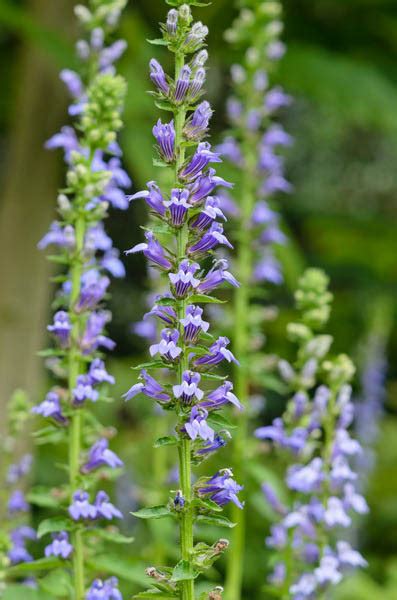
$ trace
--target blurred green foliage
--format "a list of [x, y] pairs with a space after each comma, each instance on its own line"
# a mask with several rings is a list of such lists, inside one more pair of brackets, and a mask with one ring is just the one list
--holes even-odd
[[[397, 291], [396, 233], [397, 211], [397, 2], [386, 0], [285, 0], [286, 39], [289, 49], [279, 73], [280, 82], [296, 98], [293, 107], [284, 115], [285, 127], [296, 137], [288, 158], [289, 175], [296, 189], [292, 197], [279, 202], [291, 243], [280, 255], [285, 264], [287, 285], [270, 293], [270, 301], [278, 306], [281, 315], [267, 329], [269, 351], [286, 354], [285, 325], [291, 315], [292, 298], [291, 291], [304, 264], [322, 267], [330, 273], [335, 300], [331, 328], [337, 350], [358, 355], [359, 342], [366, 339], [374, 306], [379, 296], [386, 297], [393, 306], [388, 347], [388, 395], [375, 466], [368, 489], [371, 515], [358, 527], [362, 548], [370, 563], [369, 569], [347, 581], [333, 596], [339, 600], [397, 599], [396, 565], [397, 557], [397, 367], [397, 335], [393, 302]], [[130, 46], [120, 65], [129, 85], [122, 142], [126, 165], [138, 190], [149, 180], [159, 176], [152, 166], [152, 126], [158, 114], [146, 90], [150, 88], [147, 64], [152, 55], [162, 60], [162, 49], [148, 45], [145, 39], [156, 36], [157, 22], [164, 17], [165, 5], [157, 0], [133, 0], [123, 20], [121, 34]], [[154, 427], [157, 438], [168, 433], [167, 421], [154, 416], [151, 404], [140, 401], [101, 408], [121, 431], [116, 444], [128, 467], [118, 483], [119, 501], [126, 514], [142, 503], [159, 503], [165, 500], [159, 481], [166, 481], [173, 466], [172, 452], [152, 448]], [[73, 66], [73, 40], [61, 31], [53, 31], [34, 17], [37, 0], [0, 0], [0, 61], [2, 88], [0, 103], [0, 154], [5, 160], [13, 130], [13, 99], [19, 66], [18, 57], [21, 46], [29, 43], [45, 52], [58, 68]], [[134, 375], [129, 366], [140, 361], [146, 345], [130, 332], [130, 324], [145, 312], [145, 265], [139, 257], [126, 260], [128, 279], [114, 284], [111, 306], [114, 316], [111, 335], [118, 340], [117, 359], [113, 359], [112, 372], [117, 378], [116, 399], [131, 385]], [[209, 26], [210, 66], [208, 92], [216, 111], [213, 124], [214, 138], [218, 140], [225, 125], [224, 101], [230, 86], [228, 71], [231, 62], [238, 59], [223, 42], [222, 33], [230, 24], [235, 13], [229, 0], [215, 0], [204, 16]], [[114, 573], [127, 581], [124, 589], [130, 592], [144, 582], [143, 565], [173, 556], [175, 530], [164, 521], [148, 525], [131, 518], [126, 520], [126, 530], [133, 533], [137, 541], [131, 548], [139, 557], [107, 559]], [[259, 598], [270, 558], [263, 543], [271, 516], [257, 487], [253, 492], [256, 512], [249, 515], [250, 541], [247, 549], [245, 598]], [[127, 214], [114, 213], [109, 230], [121, 250], [131, 246], [142, 237], [138, 226], [146, 221], [144, 206], [136, 203]], [[40, 451], [34, 479], [44, 484], [57, 478], [53, 454]], [[270, 476], [277, 485], [277, 476], [269, 468], [264, 447], [252, 451], [263, 455], [263, 468], [253, 467], [252, 480], [259, 484]], [[269, 393], [266, 420], [283, 410], [282, 397]], [[217, 532], [207, 529], [203, 534], [212, 540]], [[0, 167], [0, 180], [5, 174], [5, 167]], [[40, 0], [42, 6], [55, 0]]]

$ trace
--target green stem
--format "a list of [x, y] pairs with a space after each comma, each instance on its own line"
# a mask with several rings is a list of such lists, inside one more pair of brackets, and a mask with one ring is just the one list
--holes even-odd
[[[73, 389], [75, 388], [81, 365], [79, 350], [80, 324], [80, 317], [76, 312], [75, 307], [80, 295], [81, 287], [81, 279], [83, 272], [83, 264], [82, 257], [86, 224], [83, 218], [79, 217], [76, 222], [75, 229], [76, 245], [75, 256], [71, 270], [71, 280], [70, 313], [72, 325], [70, 350], [69, 355], [69, 370], [68, 383], [70, 400], [72, 400]], [[80, 466], [79, 461], [81, 446], [82, 415], [79, 408], [75, 408], [71, 416], [69, 446], [69, 476], [71, 499], [78, 487], [79, 471]], [[78, 529], [72, 533], [74, 582], [75, 600], [83, 600], [85, 595], [84, 558], [84, 549], [81, 529]]]
[[[246, 448], [249, 414], [248, 408], [249, 388], [249, 347], [250, 280], [252, 275], [253, 259], [251, 219], [255, 201], [255, 140], [247, 138], [244, 145], [246, 163], [240, 192], [243, 199], [241, 221], [239, 225], [239, 231], [236, 262], [236, 274], [241, 286], [236, 289], [234, 300], [234, 314], [233, 349], [241, 364], [234, 368], [234, 380], [236, 395], [245, 408], [239, 416], [239, 425], [233, 439], [232, 467], [237, 481], [244, 483], [245, 479]], [[246, 513], [233, 504], [232, 509], [232, 519], [236, 524], [231, 536], [231, 544], [229, 552], [225, 587], [227, 600], [240, 600], [243, 576], [246, 521]]]
[[[193, 533], [193, 521], [191, 471], [191, 440], [181, 436], [179, 447], [179, 477], [182, 494], [185, 500], [185, 506], [180, 517], [180, 532], [181, 554], [182, 559], [191, 565], [194, 542]], [[176, 154], [174, 186], [179, 187], [179, 171], [185, 160], [185, 149], [183, 145], [183, 128], [186, 117], [186, 110], [182, 108], [177, 108], [174, 113], [175, 129], [175, 150]], [[188, 362], [187, 349], [182, 342], [184, 333], [183, 325], [179, 321], [185, 317], [186, 307], [186, 302], [183, 298], [177, 302], [178, 327], [183, 350], [181, 359], [178, 364], [178, 383], [182, 381], [183, 372], [188, 369]], [[177, 232], [177, 265], [186, 257], [186, 249], [188, 238], [188, 227], [185, 223]], [[194, 588], [194, 580], [181, 581], [181, 600], [194, 600], [195, 595]], [[184, 53], [175, 53], [175, 80], [177, 80], [180, 71], [184, 65]]]

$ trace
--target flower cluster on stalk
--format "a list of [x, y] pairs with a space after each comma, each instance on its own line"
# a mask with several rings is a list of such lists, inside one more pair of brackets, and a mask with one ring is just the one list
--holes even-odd
[[329, 318], [332, 296], [327, 289], [328, 280], [322, 271], [309, 268], [302, 277], [295, 297], [301, 319], [288, 325], [288, 337], [298, 345], [297, 359], [294, 365], [284, 360], [279, 362], [280, 374], [293, 393], [283, 418], [276, 418], [270, 426], [261, 427], [254, 432], [259, 439], [271, 441], [284, 457], [288, 465], [284, 482], [290, 493], [288, 502], [282, 502], [268, 484], [264, 484], [263, 489], [266, 498], [278, 518], [265, 542], [277, 554], [277, 561], [270, 581], [273, 586], [297, 600], [317, 598], [320, 593], [341, 581], [346, 570], [366, 566], [366, 561], [357, 550], [351, 547], [344, 534], [351, 526], [354, 513], [362, 514], [368, 511], [367, 503], [357, 489], [357, 475], [353, 468], [355, 457], [361, 453], [361, 446], [352, 436], [350, 429], [354, 415], [350, 382], [356, 370], [347, 355], [331, 356], [329, 352], [332, 342], [331, 336], [321, 333]]
[[[95, 581], [86, 593], [87, 577], [84, 572], [86, 559], [85, 539], [94, 533], [99, 520], [106, 522], [123, 517], [120, 511], [114, 507], [105, 491], [96, 489], [104, 466], [107, 470], [122, 467], [122, 462], [109, 447], [109, 431], [99, 422], [91, 411], [95, 403], [107, 397], [109, 387], [115, 380], [106, 370], [102, 352], [114, 349], [115, 343], [105, 334], [110, 315], [104, 305], [110, 280], [109, 276], [124, 277], [124, 267], [103, 225], [109, 206], [124, 210], [129, 205], [124, 192], [132, 183], [121, 165], [121, 149], [117, 142], [117, 133], [122, 127], [121, 115], [125, 93], [125, 81], [116, 72], [114, 64], [125, 51], [125, 40], [111, 41], [126, 0], [89, 0], [88, 6], [76, 5], [75, 12], [85, 33], [84, 38], [77, 42], [77, 52], [81, 65], [80, 73], [65, 68], [60, 75], [72, 98], [68, 113], [76, 120], [74, 126], [65, 126], [46, 143], [48, 149], [63, 149], [67, 169], [66, 186], [58, 196], [58, 218], [40, 242], [39, 248], [50, 246], [57, 249], [57, 254], [49, 258], [62, 266], [62, 274], [57, 277], [60, 286], [55, 299], [53, 321], [47, 327], [55, 347], [43, 352], [52, 374], [60, 380], [32, 410], [48, 422], [36, 435], [38, 443], [66, 443], [69, 450], [69, 483], [56, 495], [60, 500], [59, 510], [66, 517], [47, 520], [43, 533], [52, 531], [52, 540], [45, 548], [45, 557], [56, 557], [73, 563], [73, 581], [76, 598], [120, 598], [119, 592], [105, 593], [108, 588], [116, 589], [114, 579], [111, 583]], [[94, 590], [104, 589], [101, 596]]]
[[[179, 454], [179, 490], [174, 491], [167, 506], [138, 510], [137, 516], [144, 518], [172, 515], [181, 522], [181, 560], [174, 569], [149, 569], [155, 585], [161, 581], [161, 588], [193, 599], [193, 579], [217, 558], [226, 545], [209, 546], [202, 543], [193, 546], [192, 522], [202, 520], [227, 525], [227, 520], [217, 514], [226, 503], [232, 502], [242, 508], [238, 493], [241, 489], [229, 469], [223, 469], [211, 477], [201, 477], [192, 488], [191, 464], [197, 465], [228, 441], [227, 422], [217, 412], [229, 403], [241, 408], [231, 382], [213, 372], [218, 364], [236, 362], [227, 337], [213, 337], [201, 305], [218, 302], [210, 293], [224, 283], [239, 285], [228, 269], [227, 261], [215, 258], [214, 251], [220, 247], [232, 247], [223, 230], [224, 217], [217, 194], [221, 187], [231, 187], [230, 183], [218, 176], [212, 165], [221, 161], [219, 154], [205, 140], [212, 111], [208, 102], [202, 99], [208, 53], [204, 46], [208, 28], [200, 22], [193, 22], [190, 6], [176, 1], [167, 2], [175, 7], [168, 12], [166, 22], [162, 27], [162, 38], [153, 43], [166, 46], [175, 56], [175, 75], [167, 75], [157, 59], [150, 60], [150, 77], [155, 87], [153, 94], [157, 106], [173, 115], [167, 123], [159, 119], [153, 129], [158, 155], [155, 164], [171, 169], [174, 176], [173, 187], [167, 192], [153, 181], [148, 182], [146, 190], [136, 193], [130, 200], [143, 199], [150, 209], [151, 222], [145, 233], [145, 240], [128, 250], [127, 254], [142, 252], [152, 266], [162, 273], [167, 284], [166, 292], [157, 296], [149, 315], [156, 318], [163, 327], [158, 339], [150, 347], [151, 362], [136, 368], [141, 370], [139, 379], [124, 396], [128, 400], [141, 393], [154, 400], [165, 410], [174, 412], [176, 417], [175, 435], [162, 438], [157, 444], [177, 445]], [[154, 372], [163, 374], [165, 368], [169, 373], [160, 381]]]
[[[5, 434], [1, 437], [0, 442], [2, 456], [1, 473], [2, 486], [0, 492], [1, 506], [4, 511], [2, 525], [0, 532], [0, 594], [6, 586], [5, 580], [7, 567], [34, 560], [29, 545], [37, 539], [36, 531], [29, 525], [30, 506], [26, 492], [27, 482], [31, 472], [33, 458], [30, 453], [19, 453], [20, 439], [26, 432], [28, 419], [30, 418], [30, 404], [24, 392], [17, 390], [12, 396], [7, 408]], [[23, 581], [27, 585], [34, 585], [34, 580], [28, 579]]]
[[[285, 177], [284, 158], [280, 150], [292, 145], [292, 138], [277, 121], [280, 110], [290, 105], [293, 99], [278, 86], [271, 83], [279, 61], [285, 53], [285, 46], [279, 38], [283, 28], [281, 20], [281, 4], [277, 1], [254, 2], [246, 0], [243, 7], [232, 28], [225, 33], [226, 39], [244, 53], [242, 62], [231, 67], [233, 94], [227, 101], [227, 111], [230, 123], [230, 130], [217, 150], [240, 172], [240, 178], [248, 177], [253, 199], [249, 207], [249, 221], [244, 226], [250, 229], [253, 254], [250, 278], [247, 285], [264, 282], [280, 284], [283, 278], [280, 265], [273, 251], [274, 245], [286, 243], [286, 238], [280, 227], [279, 215], [273, 205], [273, 197], [280, 193], [290, 193], [293, 188]], [[239, 202], [235, 202], [229, 194], [223, 192], [221, 207], [240, 221], [244, 216], [244, 206]]]

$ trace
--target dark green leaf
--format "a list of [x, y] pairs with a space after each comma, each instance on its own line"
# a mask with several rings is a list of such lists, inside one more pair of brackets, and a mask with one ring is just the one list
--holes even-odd
[[62, 566], [66, 562], [54, 557], [49, 558], [43, 558], [27, 563], [23, 563], [13, 566], [8, 569], [8, 573], [12, 576], [16, 576], [32, 572], [47, 570], [51, 570], [58, 567]]
[[143, 508], [135, 512], [130, 513], [138, 518], [145, 519], [158, 519], [166, 517], [173, 515], [172, 514], [168, 506], [164, 505], [161, 505], [148, 508]]
[[107, 529], [102, 529], [98, 528], [87, 533], [93, 533], [93, 536], [98, 536], [103, 539], [112, 543], [119, 544], [129, 544], [134, 541], [134, 537], [128, 537], [124, 535], [118, 531], [114, 531]]
[[143, 564], [135, 562], [129, 559], [124, 558], [119, 554], [111, 554], [107, 553], [104, 555], [100, 555], [87, 561], [89, 567], [96, 572], [108, 573], [115, 576], [122, 578], [133, 583], [138, 584], [143, 586], [147, 584], [147, 577], [144, 571], [145, 566]]
[[210, 414], [207, 420], [208, 423], [216, 428], [236, 429], [236, 425], [231, 424], [223, 415], [213, 412], [215, 413]]
[[146, 41], [149, 43], [153, 45], [160, 45], [167, 46], [168, 44], [168, 42], [162, 38], [159, 38], [155, 39], [147, 39]]
[[164, 368], [165, 364], [161, 361], [152, 361], [144, 363], [138, 365], [134, 367], [132, 367], [132, 370], [138, 370], [147, 369], [154, 368], [152, 369], [160, 368]]
[[37, 537], [40, 538], [49, 533], [54, 532], [65, 531], [69, 531], [73, 528], [74, 524], [70, 518], [64, 517], [54, 517], [45, 520], [40, 523], [37, 532]]
[[52, 571], [44, 577], [39, 580], [40, 589], [51, 594], [56, 597], [69, 597], [71, 592], [73, 589], [71, 577], [69, 573], [64, 569], [57, 569]]
[[2, 594], [2, 600], [54, 600], [54, 597], [41, 590], [28, 587], [26, 585], [10, 584]]
[[157, 448], [164, 446], [173, 446], [178, 444], [178, 439], [174, 436], [163, 436], [165, 437], [158, 438], [154, 444], [154, 447]]
[[52, 497], [50, 490], [45, 489], [41, 488], [36, 488], [27, 494], [27, 499], [29, 503], [42, 507], [51, 508], [57, 508], [59, 505], [59, 501]]

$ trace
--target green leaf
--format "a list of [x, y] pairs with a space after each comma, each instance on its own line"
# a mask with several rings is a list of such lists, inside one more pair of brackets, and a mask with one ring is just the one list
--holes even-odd
[[129, 544], [134, 541], [134, 537], [128, 537], [124, 535], [118, 531], [114, 531], [107, 529], [102, 529], [98, 528], [86, 533], [91, 534], [92, 532], [93, 536], [98, 536], [103, 539], [112, 543], [119, 544]]
[[193, 295], [189, 297], [189, 302], [194, 303], [208, 303], [223, 304], [227, 302], [222, 300], [221, 300], [215, 297], [204, 294], [193, 294]]
[[130, 513], [138, 518], [145, 519], [158, 519], [166, 517], [173, 515], [172, 514], [168, 506], [164, 505], [161, 505], [148, 508], [143, 508], [135, 512]]
[[87, 564], [93, 571], [111, 574], [130, 582], [143, 586], [147, 585], [147, 577], [144, 571], [145, 565], [122, 557], [120, 553], [116, 554], [112, 554], [106, 553], [87, 560]]
[[23, 563], [13, 566], [8, 569], [8, 573], [12, 576], [17, 576], [28, 573], [33, 572], [47, 570], [51, 570], [61, 566], [66, 562], [54, 557], [50, 557], [48, 558], [43, 558], [27, 563]]
[[35, 488], [27, 494], [27, 501], [31, 504], [42, 507], [49, 508], [58, 508], [60, 502], [51, 496], [51, 491], [41, 487], [37, 487], [39, 488]]
[[73, 589], [71, 577], [69, 573], [64, 569], [57, 569], [50, 572], [44, 577], [39, 580], [39, 585], [41, 589], [57, 597], [69, 597]]
[[196, 519], [199, 522], [211, 525], [231, 528], [235, 527], [236, 523], [231, 522], [230, 520], [225, 517], [221, 516], [213, 515], [198, 515]]
[[154, 444], [154, 448], [157, 448], [165, 446], [174, 446], [178, 444], [178, 439], [174, 436], [166, 436], [158, 438]]
[[215, 427], [216, 428], [236, 429], [236, 425], [232, 424], [222, 415], [214, 412], [208, 416], [207, 421], [210, 425]]
[[192, 566], [189, 562], [185, 560], [180, 560], [177, 564], [173, 570], [172, 575], [170, 581], [174, 582], [190, 580], [194, 579], [198, 576], [198, 572], [194, 570]]
[[138, 370], [147, 369], [154, 368], [152, 369], [160, 368], [164, 368], [165, 364], [161, 361], [149, 361], [151, 362], [142, 363], [134, 367], [131, 367], [132, 370]]
[[154, 45], [159, 45], [168, 46], [168, 42], [162, 38], [158, 38], [156, 39], [147, 39], [146, 41], [151, 44]]
[[146, 590], [135, 595], [132, 597], [138, 600], [140, 599], [153, 600], [159, 599], [162, 600], [173, 600], [177, 598], [177, 594], [171, 595], [171, 592], [165, 592], [158, 590]]
[[174, 109], [169, 103], [165, 102], [156, 101], [155, 104], [155, 106], [161, 110], [170, 111], [168, 112], [173, 112]]
[[26, 585], [10, 584], [6, 588], [1, 597], [4, 600], [54, 600], [53, 596], [52, 596], [41, 590], [28, 587]]
[[40, 523], [37, 532], [37, 537], [40, 538], [49, 533], [54, 532], [65, 531], [69, 531], [73, 528], [74, 524], [71, 519], [64, 517], [54, 517], [45, 520]]
[[207, 510], [211, 511], [220, 512], [224, 509], [215, 502], [207, 498], [197, 498], [193, 501], [196, 502], [201, 507], [206, 509]]

